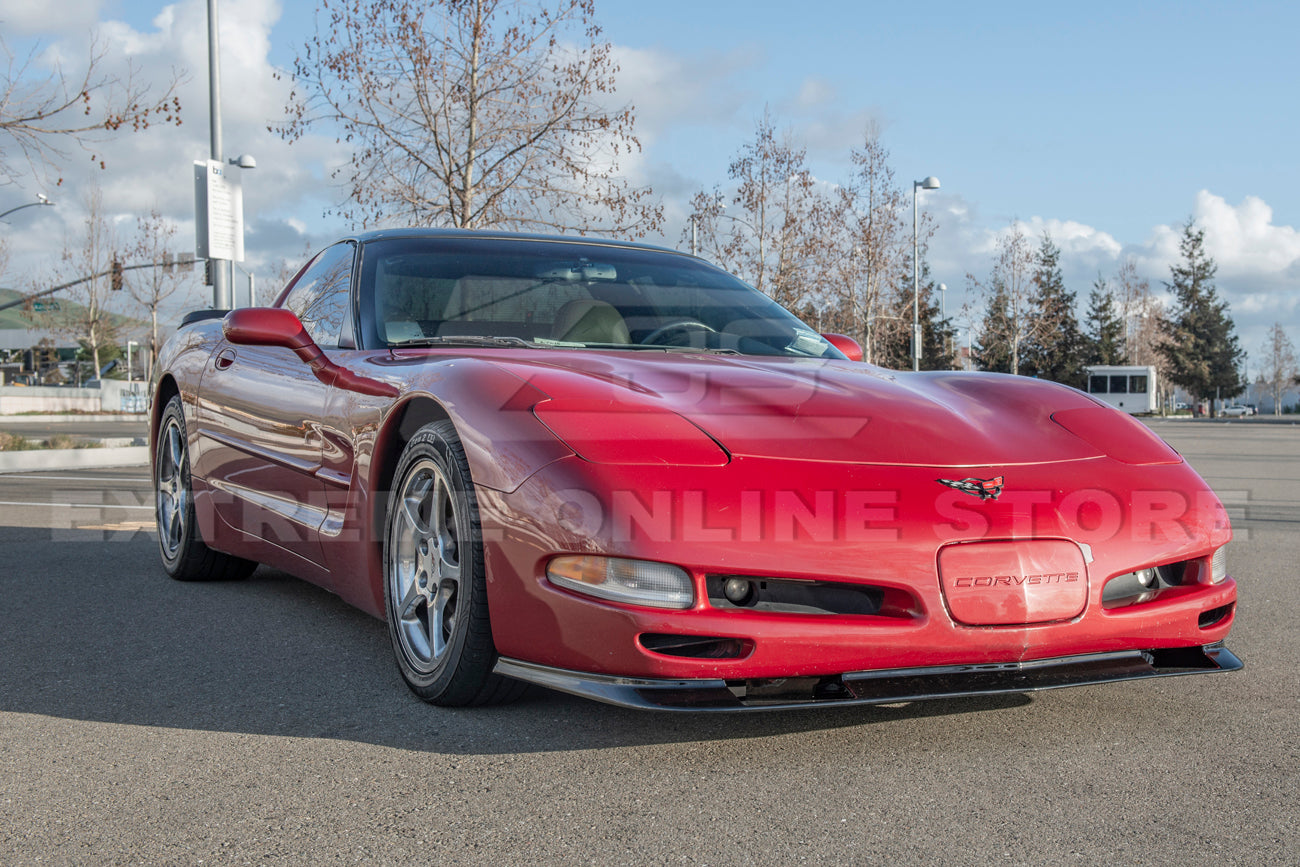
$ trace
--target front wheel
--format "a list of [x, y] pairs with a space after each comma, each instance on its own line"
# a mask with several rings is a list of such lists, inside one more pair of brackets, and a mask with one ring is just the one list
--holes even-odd
[[492, 674], [497, 656], [491, 637], [478, 509], [464, 452], [450, 421], [441, 421], [424, 426], [406, 446], [396, 472], [385, 523], [384, 574], [386, 619], [399, 670], [410, 689], [423, 700], [446, 707], [511, 701], [523, 691], [524, 684]]
[[163, 567], [172, 578], [184, 581], [226, 580], [243, 579], [255, 570], [257, 563], [211, 549], [203, 541], [196, 521], [192, 490], [188, 444], [182, 403], [179, 394], [171, 399], [164, 410], [157, 439], [153, 471], [156, 522]]

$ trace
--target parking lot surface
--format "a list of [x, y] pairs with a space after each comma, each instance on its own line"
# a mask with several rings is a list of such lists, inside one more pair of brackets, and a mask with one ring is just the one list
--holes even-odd
[[168, 580], [158, 565], [146, 469], [3, 475], [0, 489], [0, 863], [387, 863], [754, 864], [833, 861], [858, 864], [1294, 864], [1300, 847], [1300, 592], [1293, 574], [1300, 559], [1300, 427], [1168, 422], [1151, 424], [1199, 469], [1228, 505], [1236, 532], [1228, 566], [1240, 583], [1239, 613], [1229, 646], [1247, 661], [1245, 671], [984, 699], [712, 717], [636, 713], [544, 691], [508, 707], [446, 711], [410, 696], [396, 673], [383, 625], [316, 588], [264, 567], [246, 582], [193, 585]]

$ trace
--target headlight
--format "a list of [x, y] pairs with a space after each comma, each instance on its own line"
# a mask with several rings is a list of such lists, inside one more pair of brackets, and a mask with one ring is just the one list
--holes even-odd
[[685, 609], [691, 607], [694, 597], [691, 579], [682, 568], [666, 564], [645, 561], [594, 556], [573, 555], [553, 558], [547, 565], [547, 578], [555, 585], [581, 593], [619, 602], [663, 608]]
[[1226, 545], [1217, 549], [1212, 556], [1211, 561], [1211, 584], [1216, 584], [1220, 583], [1227, 577], [1226, 558]]

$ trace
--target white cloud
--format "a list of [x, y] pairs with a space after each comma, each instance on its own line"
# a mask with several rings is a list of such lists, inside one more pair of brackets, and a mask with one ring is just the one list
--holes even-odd
[[802, 82], [798, 94], [790, 105], [803, 109], [819, 109], [834, 102], [836, 97], [835, 89], [832, 84], [823, 79], [809, 77]]
[[1205, 229], [1207, 250], [1216, 260], [1224, 277], [1259, 275], [1283, 275], [1300, 264], [1300, 234], [1294, 227], [1273, 225], [1273, 209], [1257, 196], [1247, 196], [1235, 207], [1228, 204], [1225, 199], [1203, 190], [1198, 193], [1194, 213], [1197, 225]]
[[1029, 236], [1036, 238], [1048, 234], [1061, 250], [1063, 257], [1101, 257], [1113, 259], [1119, 256], [1122, 246], [1112, 235], [1099, 229], [1075, 221], [1052, 218], [1046, 219], [1036, 216], [1027, 221], [1020, 221], [1022, 230]]
[[[1231, 205], [1222, 197], [1202, 189], [1196, 196], [1192, 217], [1197, 227], [1204, 230], [1206, 252], [1217, 262], [1219, 281], [1244, 284], [1252, 281], [1284, 291], [1300, 290], [1300, 232], [1293, 226], [1273, 225], [1273, 208], [1258, 196], [1247, 196], [1236, 206]], [[1183, 224], [1157, 225], [1141, 248], [1140, 258], [1154, 269], [1168, 273], [1168, 266], [1179, 260]]]
[[[138, 30], [123, 21], [82, 21], [60, 38], [51, 30], [43, 34], [51, 56], [83, 59], [93, 38], [106, 48], [105, 68], [122, 75], [133, 68], [138, 79], [152, 82], [154, 94], [160, 94], [177, 73], [182, 77], [176, 92], [182, 102], [182, 126], [156, 124], [141, 132], [124, 133], [93, 147], [94, 154], [106, 162], [104, 171], [91, 163], [89, 154], [73, 147], [56, 174], [63, 183], [49, 190], [35, 181], [22, 186], [47, 192], [59, 207], [42, 216], [43, 232], [29, 219], [9, 230], [15, 254], [6, 283], [19, 281], [23, 272], [36, 280], [56, 261], [65, 238], [75, 238], [81, 229], [86, 192], [95, 185], [102, 189], [105, 209], [123, 234], [131, 234], [137, 217], [156, 209], [178, 225], [177, 248], [186, 251], [193, 248], [193, 161], [209, 157], [206, 3], [202, 0], [183, 0], [161, 8], [148, 27]], [[328, 173], [347, 153], [329, 136], [306, 136], [291, 146], [266, 128], [282, 116], [290, 84], [276, 79], [270, 57], [272, 33], [283, 8], [277, 0], [222, 0], [221, 16], [223, 156], [252, 153], [259, 168], [244, 172], [247, 269], [264, 269], [280, 258], [300, 259], [304, 240], [319, 247], [346, 228], [320, 216], [339, 196], [328, 180]], [[63, 230], [47, 231], [55, 216]], [[297, 225], [281, 228], [291, 218]], [[83, 4], [94, 13], [97, 4]]]
[[58, 0], [54, 2], [33, 2], [29, 0], [0, 0], [0, 20], [7, 34], [12, 33], [28, 36], [43, 34], [79, 32], [93, 26], [98, 20], [103, 0]]
[[619, 68], [616, 91], [608, 100], [612, 108], [632, 104], [636, 111], [638, 135], [644, 145], [649, 145], [683, 126], [703, 125], [711, 127], [739, 125], [746, 130], [753, 125], [748, 114], [749, 94], [738, 84], [744, 71], [760, 64], [763, 58], [754, 51], [743, 49], [723, 54], [686, 57], [658, 50], [615, 46], [612, 55]]

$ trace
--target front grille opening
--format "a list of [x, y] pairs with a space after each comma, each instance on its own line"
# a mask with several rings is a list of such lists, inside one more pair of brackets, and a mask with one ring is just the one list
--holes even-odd
[[1217, 625], [1230, 615], [1234, 606], [1230, 604], [1210, 609], [1201, 613], [1198, 617], [1198, 627], [1203, 629]]
[[753, 642], [747, 639], [724, 637], [647, 633], [639, 636], [638, 640], [642, 647], [648, 651], [670, 657], [698, 659], [739, 659], [747, 656], [753, 651]]
[[1119, 575], [1109, 579], [1103, 588], [1102, 600], [1104, 608], [1109, 609], [1125, 607], [1154, 601], [1163, 589], [1181, 585], [1184, 579], [1189, 561], [1181, 561], [1159, 566], [1146, 568]]
[[834, 582], [806, 581], [748, 576], [715, 575], [705, 578], [709, 604], [714, 608], [815, 615], [868, 615], [894, 617], [914, 617], [919, 615], [919, 604], [906, 592], [890, 588]]

